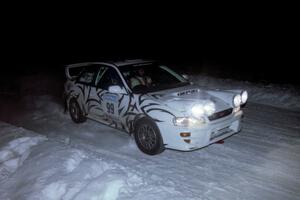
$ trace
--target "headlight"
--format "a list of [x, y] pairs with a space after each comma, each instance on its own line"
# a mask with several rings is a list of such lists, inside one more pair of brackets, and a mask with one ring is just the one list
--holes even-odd
[[200, 105], [196, 105], [192, 107], [192, 113], [194, 117], [199, 118], [203, 116], [205, 112], [204, 107], [203, 105], [199, 104]]
[[233, 103], [234, 107], [236, 107], [240, 106], [242, 102], [242, 98], [240, 94], [236, 94], [238, 95], [235, 95], [233, 99]]
[[212, 102], [208, 102], [210, 103], [207, 103], [204, 107], [205, 112], [208, 116], [213, 114], [214, 113], [216, 109], [215, 108], [215, 104]]
[[191, 117], [175, 117], [173, 121], [175, 123], [173, 124], [177, 126], [190, 127], [197, 127], [201, 126], [205, 124], [205, 119], [202, 117], [198, 119]]
[[248, 93], [246, 90], [242, 92], [241, 95], [241, 103], [244, 104], [245, 104], [248, 98]]
[[192, 110], [192, 115], [197, 118], [199, 118], [203, 117], [204, 114], [208, 115], [208, 116], [214, 113], [215, 111], [215, 104], [212, 102], [207, 102], [209, 103], [201, 104], [197, 104], [193, 106], [191, 112]]

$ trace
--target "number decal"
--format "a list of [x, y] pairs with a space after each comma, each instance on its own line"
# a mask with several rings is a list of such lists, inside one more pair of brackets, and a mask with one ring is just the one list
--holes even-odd
[[114, 114], [114, 104], [112, 103], [108, 103], [106, 104], [107, 110], [107, 112], [110, 114]]

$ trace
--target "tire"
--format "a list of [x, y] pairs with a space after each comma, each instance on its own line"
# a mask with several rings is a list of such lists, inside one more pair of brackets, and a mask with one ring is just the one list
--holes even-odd
[[150, 155], [154, 155], [162, 153], [165, 149], [161, 135], [159, 129], [155, 123], [151, 120], [147, 118], [142, 118], [137, 122], [134, 133], [135, 141], [139, 149], [146, 154]]
[[86, 121], [86, 118], [80, 107], [78, 103], [75, 99], [71, 99], [69, 103], [69, 112], [72, 119], [75, 123], [82, 123]]

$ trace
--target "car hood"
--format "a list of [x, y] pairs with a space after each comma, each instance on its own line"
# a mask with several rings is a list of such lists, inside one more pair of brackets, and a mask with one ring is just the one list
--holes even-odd
[[195, 85], [189, 85], [187, 86], [165, 90], [153, 93], [151, 95], [159, 99], [160, 100], [169, 107], [178, 111], [185, 114], [190, 115], [191, 109], [194, 105], [199, 104], [204, 104], [208, 102], [212, 102], [215, 104], [216, 112], [218, 112], [227, 109], [231, 107], [230, 104], [221, 99], [214, 96], [208, 93], [208, 90], [199, 86]]

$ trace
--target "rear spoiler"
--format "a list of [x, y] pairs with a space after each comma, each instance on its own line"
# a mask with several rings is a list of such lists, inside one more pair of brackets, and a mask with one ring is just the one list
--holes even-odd
[[82, 71], [86, 65], [87, 66], [91, 64], [92, 63], [87, 62], [85, 63], [78, 63], [74, 64], [66, 65], [65, 70], [65, 74], [67, 78], [68, 79], [72, 80], [79, 76]]

